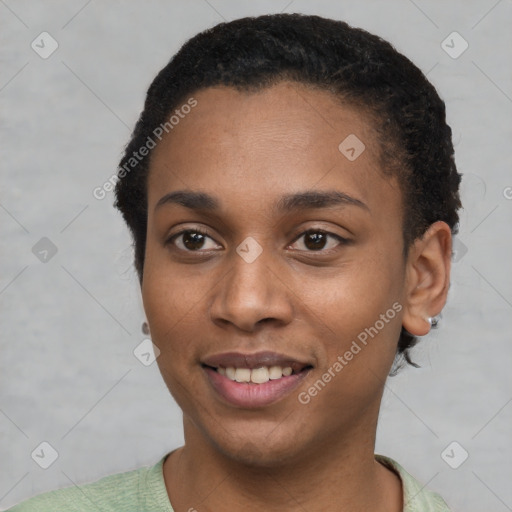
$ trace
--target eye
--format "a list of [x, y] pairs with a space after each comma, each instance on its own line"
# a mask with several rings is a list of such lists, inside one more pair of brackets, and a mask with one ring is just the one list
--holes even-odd
[[[218, 249], [220, 247], [207, 232], [199, 228], [195, 228], [181, 231], [169, 237], [165, 244], [167, 245], [171, 244], [178, 249], [187, 252], [205, 252]], [[321, 252], [328, 253], [340, 245], [348, 244], [350, 241], [338, 235], [319, 229], [310, 229], [300, 234], [295, 240], [293, 244], [297, 244], [300, 239], [304, 239], [302, 243], [303, 248], [299, 247], [298, 250], [309, 252]]]
[[[328, 252], [340, 245], [348, 244], [349, 240], [335, 234], [319, 229], [310, 229], [300, 234], [298, 238], [295, 239], [295, 243], [302, 238], [304, 238], [302, 245], [307, 249], [298, 249], [300, 250], [313, 251], [320, 252], [318, 251]], [[329, 243], [329, 239], [333, 240], [337, 243]]]
[[[171, 244], [181, 250], [189, 252], [199, 252], [199, 250], [206, 251], [216, 249], [219, 247], [207, 233], [198, 228], [194, 228], [181, 231], [173, 235], [166, 241], [166, 245]], [[212, 242], [208, 248], [208, 240]]]

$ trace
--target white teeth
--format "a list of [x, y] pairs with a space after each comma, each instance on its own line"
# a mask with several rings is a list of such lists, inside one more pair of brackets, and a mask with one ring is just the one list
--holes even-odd
[[235, 380], [238, 382], [250, 382], [251, 378], [251, 370], [247, 368], [237, 368], [235, 372]]
[[251, 373], [251, 382], [261, 384], [259, 383], [264, 383], [269, 381], [269, 372], [268, 368], [264, 367], [260, 367], [262, 368], [257, 368], [252, 370]]
[[234, 381], [241, 383], [247, 383], [251, 382], [257, 384], [262, 384], [267, 382], [270, 380], [276, 380], [290, 375], [294, 372], [291, 367], [272, 366], [270, 367], [263, 366], [256, 369], [228, 367], [218, 367], [217, 369], [218, 373]]
[[278, 379], [282, 377], [282, 367], [278, 366], [271, 366], [269, 370], [269, 378], [272, 380]]

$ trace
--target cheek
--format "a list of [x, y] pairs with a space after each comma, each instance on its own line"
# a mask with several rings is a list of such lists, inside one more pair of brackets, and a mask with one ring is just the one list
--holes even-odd
[[397, 343], [401, 327], [401, 314], [402, 306], [399, 299], [398, 287], [389, 281], [382, 283], [383, 275], [379, 272], [367, 272], [357, 278], [340, 274], [321, 287], [317, 288], [316, 293], [307, 295], [307, 308], [310, 319], [315, 322], [317, 336], [322, 339], [323, 349], [316, 378], [301, 389], [302, 394], [299, 399], [311, 401], [310, 407], [319, 415], [323, 414], [324, 409], [337, 410], [338, 418], [330, 418], [326, 420], [336, 427], [338, 420], [351, 417], [367, 407], [374, 406], [379, 402], [383, 385], [388, 375], [395, 355]]
[[191, 344], [186, 338], [194, 334], [188, 332], [194, 324], [193, 317], [201, 306], [198, 300], [199, 291], [194, 280], [188, 281], [186, 275], [176, 268], [171, 268], [165, 251], [155, 250], [148, 245], [146, 254], [142, 287], [142, 296], [145, 312], [149, 322], [153, 342], [161, 351], [160, 359], [168, 360], [168, 355], [172, 355], [172, 360], [181, 359]]
[[353, 261], [345, 268], [339, 269], [328, 278], [323, 280], [312, 278], [302, 280], [299, 295], [304, 306], [301, 315], [307, 315], [316, 326], [316, 333], [322, 340], [323, 352], [320, 364], [322, 373], [331, 371], [325, 377], [336, 382], [325, 397], [333, 393], [332, 399], [346, 403], [356, 403], [364, 398], [366, 393], [377, 393], [388, 374], [395, 355], [397, 343], [401, 327], [401, 300], [403, 272], [399, 259], [390, 258], [388, 254], [388, 258], [380, 257], [362, 258]]
[[201, 310], [202, 305], [198, 297], [198, 283], [188, 279], [186, 275], [182, 275], [164, 265], [159, 264], [150, 257], [145, 268], [142, 292], [144, 307], [151, 329], [151, 339], [160, 351], [157, 362], [162, 377], [171, 394], [182, 409], [188, 411], [194, 401], [192, 390], [201, 385], [198, 381], [197, 363], [198, 359], [196, 352], [202, 336], [204, 337], [204, 324], [198, 321], [198, 317], [202, 315]]
[[[362, 330], [372, 325], [396, 303], [401, 301], [403, 275], [401, 268], [392, 261], [378, 258], [359, 259], [348, 262], [341, 268], [336, 269], [331, 275], [325, 275], [320, 279], [314, 275], [302, 275], [296, 292], [301, 301], [334, 333], [341, 334], [340, 338], [346, 340], [348, 335], [355, 336]], [[393, 314], [393, 319], [397, 316]]]
[[193, 303], [197, 302], [197, 296], [201, 292], [195, 281], [193, 270], [184, 265], [173, 265], [168, 251], [150, 236], [146, 248], [144, 267], [144, 274], [142, 286], [142, 297], [146, 313], [152, 329], [152, 335], [164, 329], [168, 329], [182, 318]]

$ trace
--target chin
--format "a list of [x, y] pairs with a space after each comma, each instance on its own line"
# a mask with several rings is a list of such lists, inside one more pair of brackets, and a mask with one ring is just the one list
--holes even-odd
[[225, 439], [214, 441], [215, 448], [222, 453], [225, 457], [242, 465], [257, 468], [276, 468], [285, 466], [291, 463], [297, 458], [300, 447], [296, 434], [289, 433], [288, 435], [284, 434], [281, 438], [270, 440], [268, 434], [264, 434], [260, 436], [249, 436], [236, 439], [232, 437]]

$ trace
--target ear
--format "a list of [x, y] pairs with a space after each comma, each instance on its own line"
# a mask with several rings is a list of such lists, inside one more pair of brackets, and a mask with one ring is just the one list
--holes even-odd
[[445, 305], [449, 286], [452, 244], [451, 229], [445, 222], [439, 221], [431, 225], [424, 235], [413, 243], [409, 249], [406, 267], [406, 282], [404, 315], [402, 319], [403, 327], [411, 334], [417, 336], [427, 335], [431, 327], [429, 319], [439, 314]]

